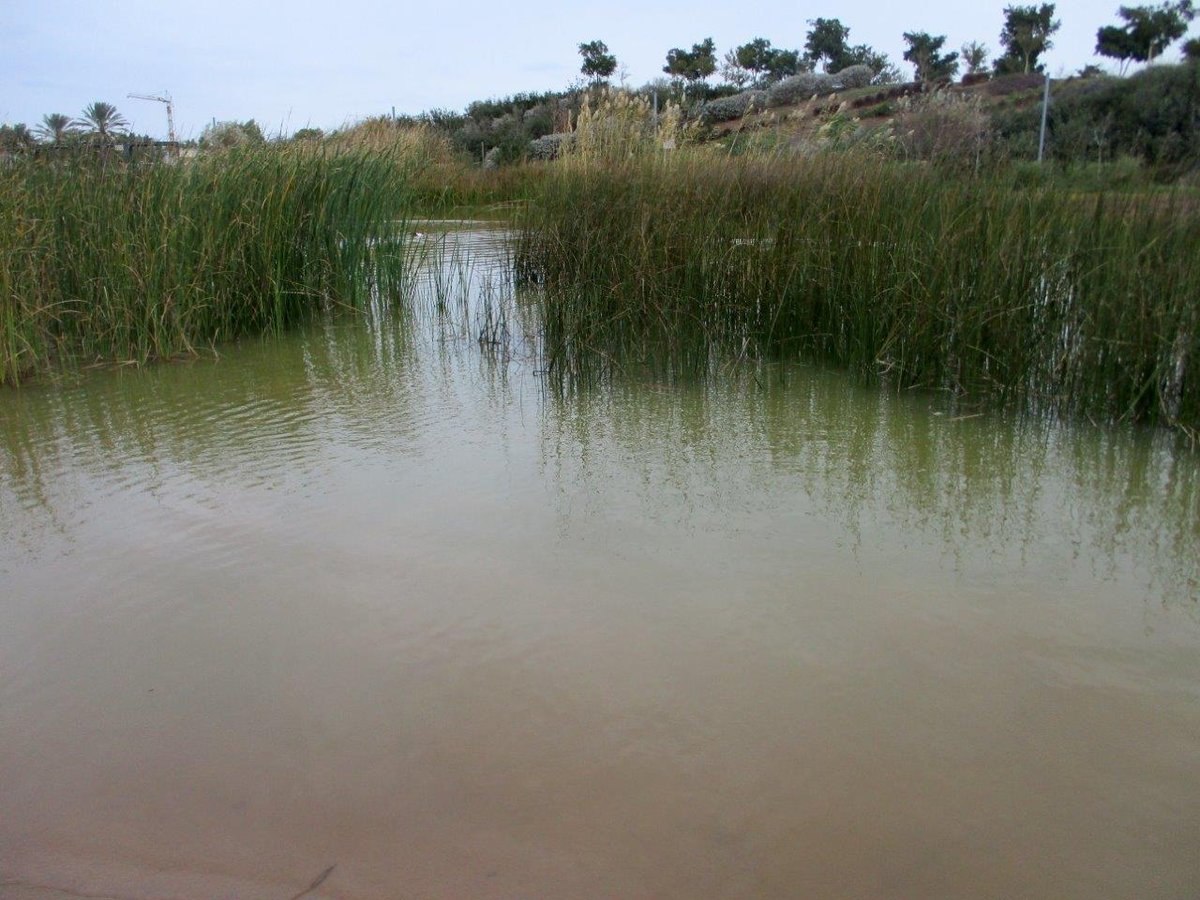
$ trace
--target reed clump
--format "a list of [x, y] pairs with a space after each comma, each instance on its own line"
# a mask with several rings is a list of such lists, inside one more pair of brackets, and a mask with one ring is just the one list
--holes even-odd
[[576, 167], [654, 155], [664, 147], [674, 147], [691, 138], [678, 105], [667, 103], [662, 111], [656, 110], [648, 99], [627, 92], [606, 89], [586, 96], [574, 123], [572, 138], [563, 149], [562, 159]]
[[321, 308], [364, 305], [380, 291], [394, 290], [403, 272], [403, 219], [409, 214], [414, 163], [403, 155], [333, 147], [270, 147], [213, 152], [174, 164], [129, 165], [103, 158], [17, 161], [0, 168], [0, 383], [13, 382], [56, 361], [142, 361], [185, 353], [218, 341], [283, 327]]
[[523, 221], [518, 260], [523, 274], [542, 283], [548, 365], [563, 372], [613, 360], [664, 358], [699, 369], [738, 356], [806, 355], [867, 372], [900, 387], [942, 390], [1121, 420], [1200, 426], [1200, 210], [1191, 196], [1074, 192], [1049, 185], [1020, 189], [1004, 177], [961, 176], [865, 154], [843, 153], [814, 157], [726, 156], [688, 150], [557, 168]]

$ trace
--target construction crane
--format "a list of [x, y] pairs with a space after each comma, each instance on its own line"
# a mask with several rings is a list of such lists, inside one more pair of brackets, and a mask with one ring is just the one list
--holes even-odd
[[128, 98], [165, 103], [166, 107], [168, 127], [168, 138], [173, 150], [177, 151], [178, 147], [176, 137], [174, 124], [173, 103], [169, 93], [165, 92], [161, 95], [155, 95], [135, 93], [127, 94]]

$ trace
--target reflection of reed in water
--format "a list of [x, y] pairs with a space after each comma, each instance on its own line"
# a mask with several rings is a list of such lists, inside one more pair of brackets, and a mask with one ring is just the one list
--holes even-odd
[[134, 490], [154, 492], [173, 479], [218, 483], [255, 487], [286, 473], [317, 479], [336, 462], [323, 451], [335, 440], [386, 446], [400, 453], [410, 440], [412, 342], [404, 314], [349, 323], [333, 319], [277, 339], [228, 347], [219, 362], [204, 360], [177, 366], [160, 366], [140, 372], [98, 372], [75, 388], [29, 387], [11, 393], [0, 414], [0, 530], [27, 526], [34, 509], [53, 519], [69, 518], [77, 502], [71, 488], [76, 479], [88, 478], [91, 490], [109, 496]]
[[665, 386], [657, 380], [632, 377], [608, 381], [603, 387], [548, 394], [542, 424], [545, 465], [578, 503], [577, 493], [610, 504], [612, 491], [627, 492], [649, 520], [660, 514], [665, 503], [720, 509], [732, 527], [753, 526], [763, 508], [799, 495], [865, 553], [879, 547], [879, 529], [913, 542], [938, 547], [963, 572], [983, 558], [1011, 554], [1021, 559], [1042, 546], [1069, 540], [1075, 553], [1103, 579], [1134, 570], [1147, 580], [1150, 593], [1194, 605], [1200, 594], [1200, 463], [1180, 436], [1066, 426], [1040, 418], [956, 417], [931, 407], [927, 398], [889, 395], [827, 370], [771, 364], [731, 377]]

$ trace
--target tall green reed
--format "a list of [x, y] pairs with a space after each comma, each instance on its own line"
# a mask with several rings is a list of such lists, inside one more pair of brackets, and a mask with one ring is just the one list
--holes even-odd
[[1190, 197], [1072, 192], [1049, 186], [1019, 190], [1003, 177], [961, 177], [865, 155], [721, 157], [696, 151], [618, 161], [563, 164], [550, 176], [522, 220], [519, 261], [523, 273], [542, 281], [548, 366], [578, 372], [617, 360], [658, 360], [699, 369], [743, 356], [811, 356], [870, 373], [902, 388], [927, 388], [1109, 418], [1197, 426], [1200, 421], [1200, 210]]
[[140, 361], [190, 352], [201, 345], [287, 326], [317, 310], [368, 304], [374, 296], [396, 290], [404, 271], [403, 222], [411, 207], [412, 164], [400, 156], [350, 151], [270, 148], [216, 153], [176, 164], [128, 165], [105, 159], [23, 160], [0, 168], [0, 382], [13, 382], [57, 360]]

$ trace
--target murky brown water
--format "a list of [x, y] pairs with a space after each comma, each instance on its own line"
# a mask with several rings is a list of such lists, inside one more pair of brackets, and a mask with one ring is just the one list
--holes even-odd
[[292, 898], [336, 863], [313, 897], [1194, 897], [1200, 894], [1200, 464], [1167, 439], [946, 415], [935, 398], [889, 395], [810, 367], [775, 367], [693, 388], [637, 380], [561, 398], [525, 358], [481, 351], [470, 325], [440, 328], [417, 321], [330, 325], [228, 350], [219, 361], [96, 374], [79, 385], [29, 387], [0, 397], [0, 895], [50, 897], [49, 888], [110, 897]]

